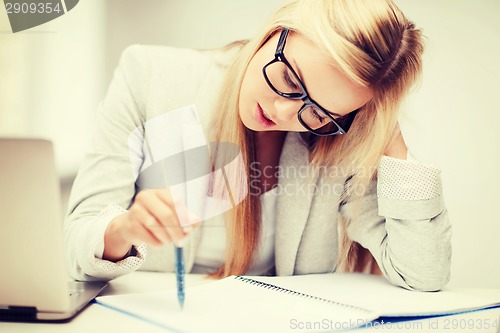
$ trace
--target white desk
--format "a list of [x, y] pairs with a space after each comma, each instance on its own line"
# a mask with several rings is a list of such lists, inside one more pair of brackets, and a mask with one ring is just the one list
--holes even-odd
[[[92, 303], [71, 321], [67, 323], [20, 323], [0, 322], [0, 333], [11, 333], [30, 332], [37, 333], [56, 333], [60, 332], [85, 333], [91, 332], [124, 333], [130, 332], [165, 333], [165, 330], [147, 323], [141, 320], [120, 313], [97, 304]], [[484, 327], [487, 322], [492, 323], [496, 321], [500, 326], [500, 308], [492, 309], [451, 316], [413, 321], [409, 321], [382, 326], [378, 325], [360, 330], [360, 332], [466, 332], [482, 333], [500, 332], [497, 328], [484, 329], [479, 327], [480, 325]], [[111, 282], [102, 295], [111, 295], [165, 290], [175, 288], [175, 275], [164, 273], [135, 272]], [[209, 282], [210, 280], [201, 275], [186, 275], [186, 283], [188, 287]], [[469, 290], [474, 294], [479, 294], [490, 291], [479, 290]]]

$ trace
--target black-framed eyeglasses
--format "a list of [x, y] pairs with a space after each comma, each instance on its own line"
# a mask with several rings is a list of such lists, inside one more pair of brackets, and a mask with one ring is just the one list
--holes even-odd
[[345, 134], [349, 129], [359, 109], [342, 116], [329, 111], [322, 107], [310, 97], [304, 85], [286, 58], [283, 53], [289, 31], [288, 29], [283, 28], [278, 42], [275, 54], [275, 58], [265, 65], [262, 70], [265, 80], [273, 91], [282, 97], [294, 100], [301, 100], [305, 104], [298, 110], [298, 121], [309, 131], [319, 136], [340, 135]]

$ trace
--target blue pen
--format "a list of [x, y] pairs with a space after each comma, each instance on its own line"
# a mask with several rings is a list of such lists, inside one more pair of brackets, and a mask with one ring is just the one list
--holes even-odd
[[183, 309], [184, 301], [185, 297], [184, 282], [184, 277], [185, 273], [184, 268], [184, 264], [183, 249], [184, 248], [175, 246], [175, 269], [177, 285], [177, 291], [178, 301], [181, 309]]
[[[184, 263], [183, 248], [174, 245], [175, 253], [175, 268], [177, 289], [178, 301], [182, 311], [183, 308], [185, 297], [184, 283], [185, 275]], [[163, 181], [166, 186], [168, 184], [167, 177], [167, 171], [165, 164], [165, 160], [161, 160], [160, 162], [163, 180]], [[149, 141], [147, 136], [145, 136], [145, 141], [148, 147], [150, 147]], [[150, 156], [151, 160], [154, 165], [155, 162], [153, 156]]]

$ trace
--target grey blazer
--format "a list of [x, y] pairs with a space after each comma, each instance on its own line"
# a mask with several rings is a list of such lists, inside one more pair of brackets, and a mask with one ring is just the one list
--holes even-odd
[[[137, 253], [115, 264], [98, 258], [103, 249], [103, 235], [109, 221], [131, 205], [136, 191], [137, 168], [143, 162], [144, 154], [140, 149], [131, 149], [129, 143], [132, 133], [144, 136], [144, 123], [152, 118], [187, 105], [196, 105], [203, 126], [207, 126], [226, 68], [238, 50], [199, 51], [158, 46], [142, 46], [134, 45], [125, 50], [105, 98], [99, 108], [94, 137], [74, 183], [65, 224], [65, 237], [71, 276], [81, 280], [110, 279], [139, 268], [153, 270], [173, 271], [173, 256], [171, 248], [149, 249], [146, 256], [143, 246], [136, 247]], [[416, 162], [383, 157], [378, 170], [378, 180], [370, 189], [361, 207], [360, 223], [347, 225], [349, 236], [371, 252], [385, 275], [392, 283], [409, 289], [434, 290], [442, 288], [449, 280], [451, 249], [450, 241], [451, 231], [448, 215], [443, 202], [439, 169]], [[275, 239], [275, 270], [277, 275], [309, 274], [334, 271], [338, 250], [338, 233], [337, 218], [340, 213], [348, 222], [354, 211], [355, 202], [339, 203], [339, 191], [321, 191], [317, 195], [310, 189], [343, 186], [344, 178], [317, 177], [307, 174], [279, 178], [279, 188], [294, 190], [280, 193], [277, 203]], [[308, 169], [308, 148], [297, 133], [288, 133], [280, 160], [280, 168]], [[191, 270], [201, 234], [195, 229], [185, 247], [187, 271]]]

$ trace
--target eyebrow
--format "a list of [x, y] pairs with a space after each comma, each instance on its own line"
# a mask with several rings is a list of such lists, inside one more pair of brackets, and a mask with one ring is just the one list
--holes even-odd
[[[302, 85], [306, 88], [305, 85], [303, 78], [303, 76], [299, 67], [294, 58], [291, 58], [291, 60], [295, 66], [296, 70], [296, 74], [298, 77]], [[321, 106], [323, 109], [324, 110], [333, 116], [342, 117], [346, 115], [341, 115], [337, 113], [332, 112]], [[311, 97], [308, 92], [308, 95], [311, 100]], [[320, 104], [315, 101], [315, 103], [319, 105]]]

